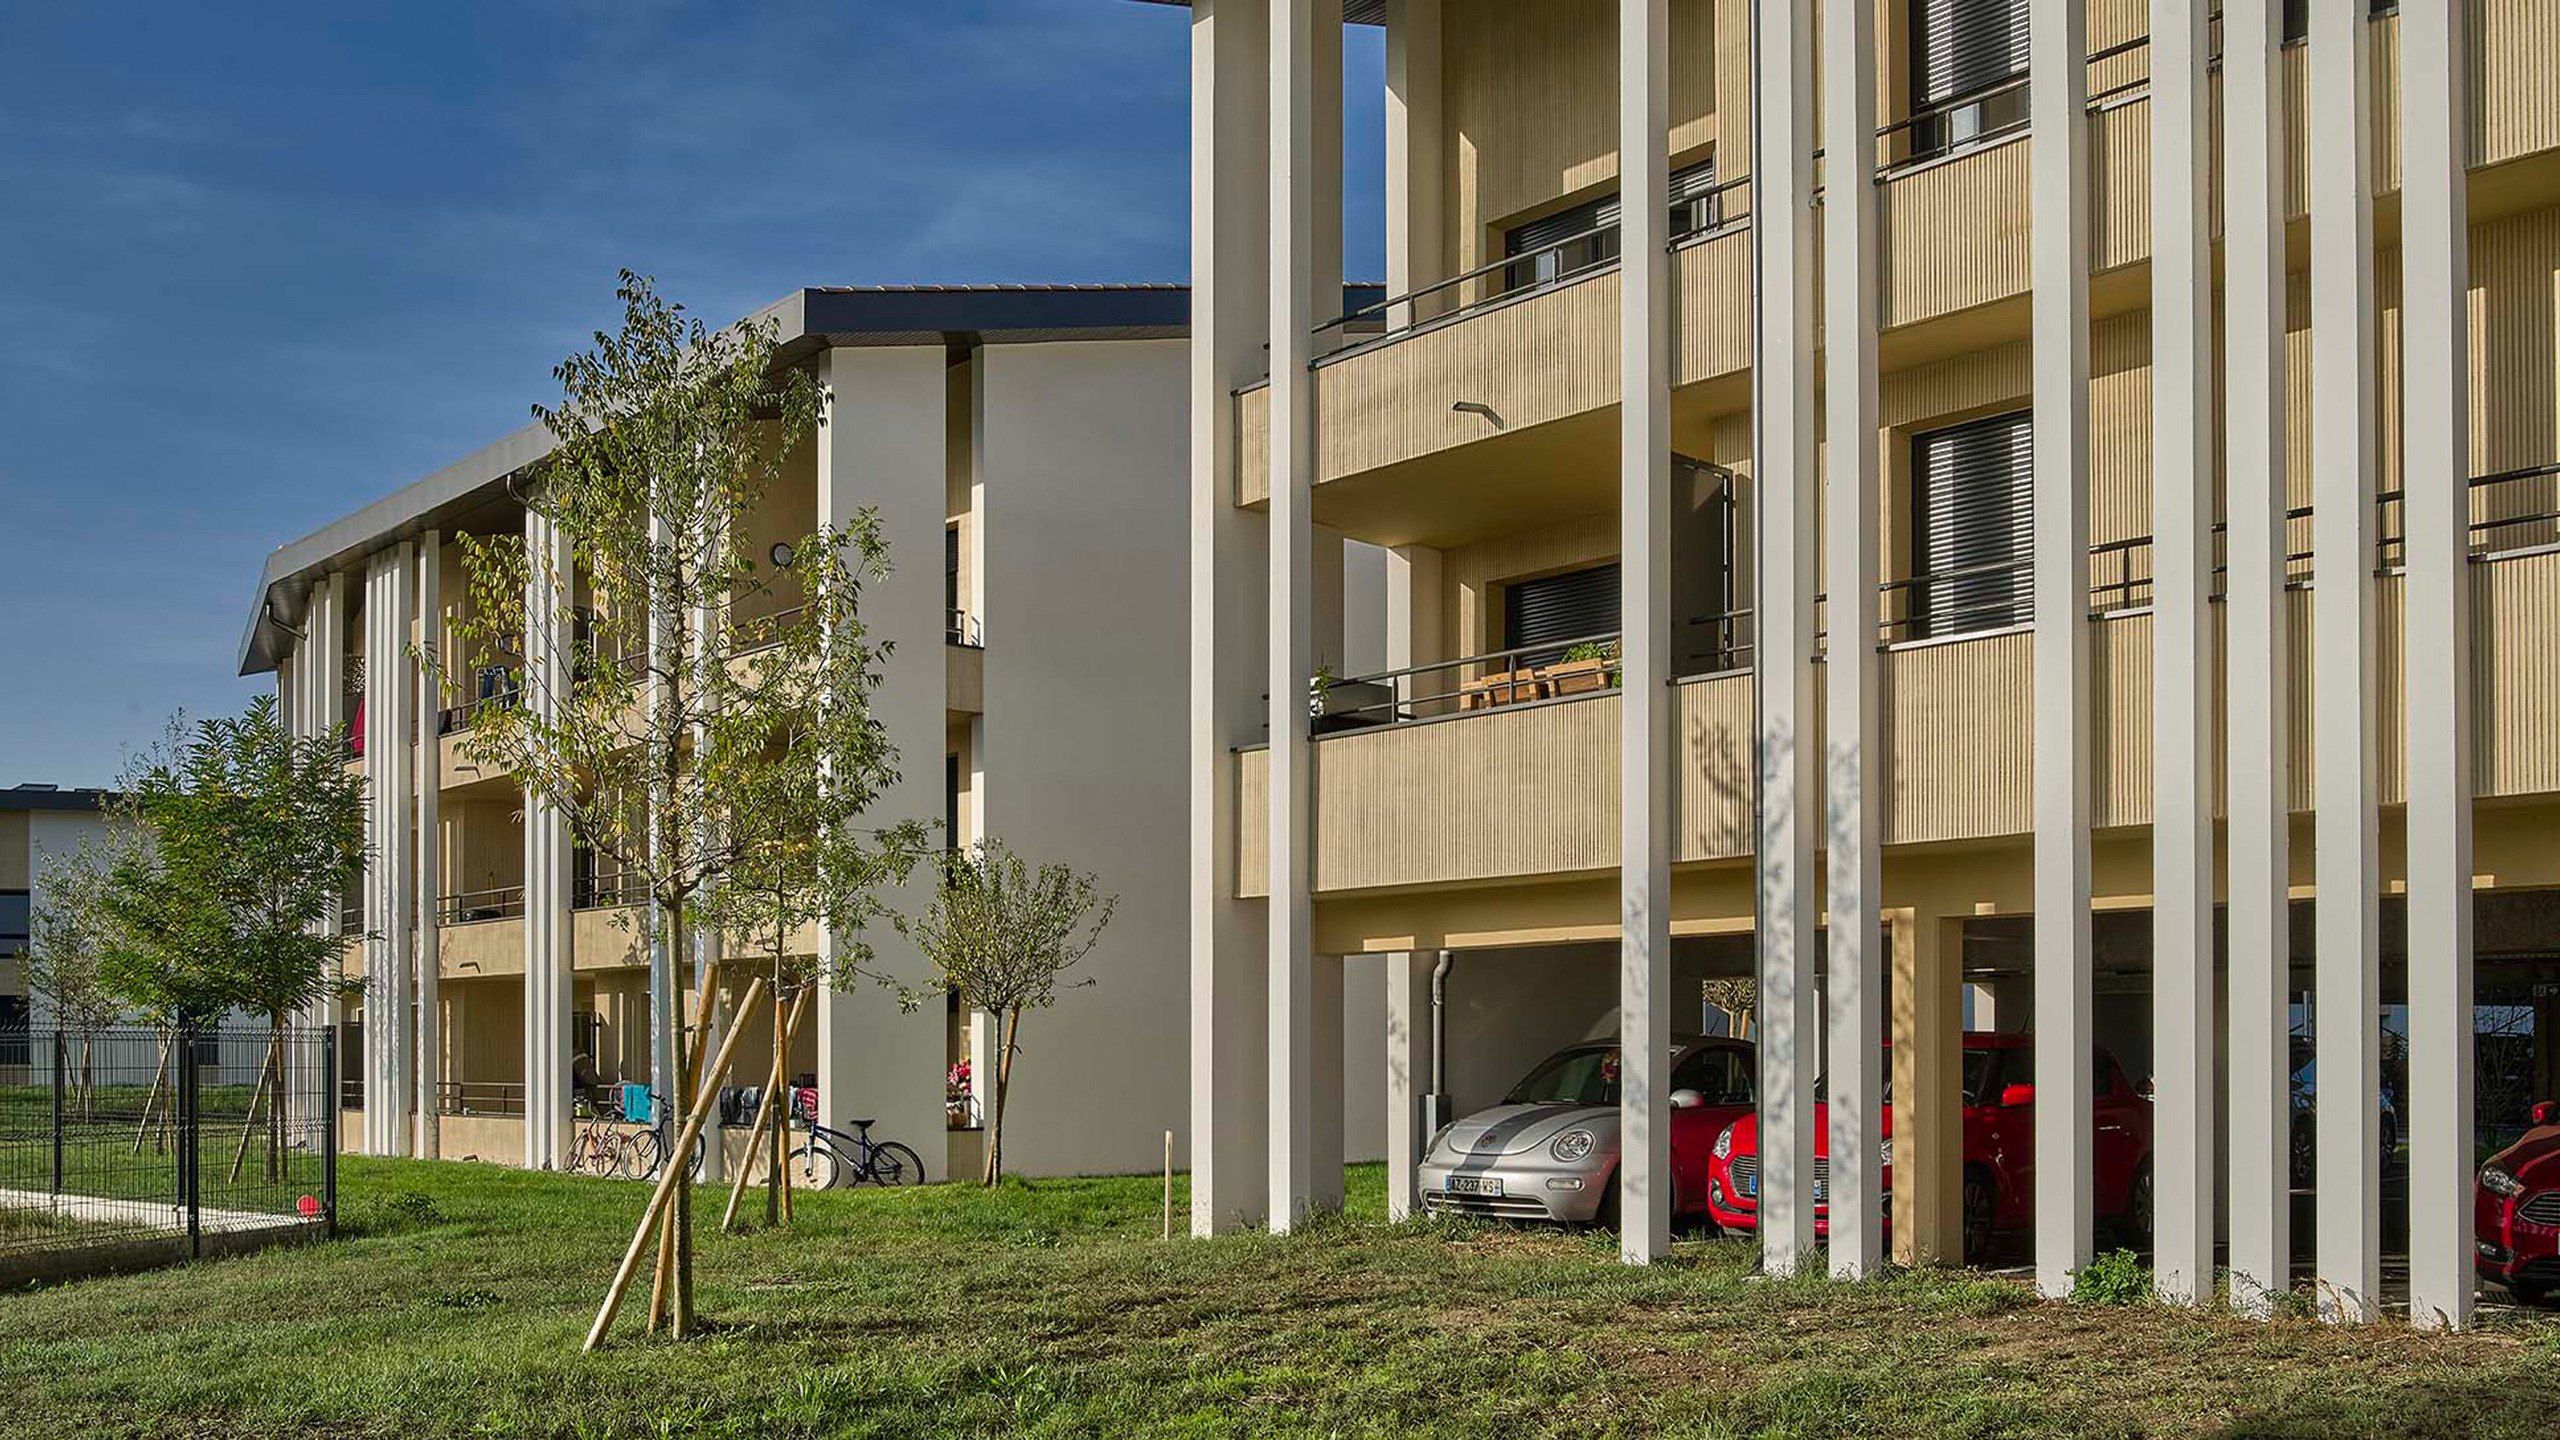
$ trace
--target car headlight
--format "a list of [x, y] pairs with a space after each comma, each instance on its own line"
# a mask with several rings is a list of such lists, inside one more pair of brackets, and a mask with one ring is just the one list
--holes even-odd
[[1729, 1124], [1720, 1131], [1713, 1147], [1713, 1156], [1719, 1160], [1729, 1158], [1733, 1144], [1734, 1124]]
[[1591, 1131], [1577, 1128], [1558, 1135], [1550, 1144], [1549, 1153], [1554, 1160], [1567, 1164], [1577, 1163], [1587, 1158], [1595, 1147], [1595, 1138]]
[[2512, 1197], [2522, 1193], [2526, 1187], [2518, 1178], [2498, 1165], [2490, 1164], [2483, 1167], [2478, 1176], [2482, 1187], [2499, 1196]]
[[1893, 1164], [1894, 1150], [1892, 1137], [1884, 1137], [1880, 1143], [1880, 1150], [1881, 1164], [1888, 1167]]

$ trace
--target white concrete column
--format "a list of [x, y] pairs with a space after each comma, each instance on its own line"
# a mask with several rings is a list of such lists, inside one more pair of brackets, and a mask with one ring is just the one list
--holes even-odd
[[[1307, 829], [1310, 814], [1308, 685], [1317, 660], [1314, 539], [1310, 515], [1313, 461], [1312, 327], [1339, 309], [1340, 102], [1341, 0], [1278, 0], [1269, 8], [1270, 528], [1272, 550], [1268, 575], [1269, 895], [1266, 936], [1270, 1009], [1270, 1140], [1267, 1225], [1283, 1233], [1314, 1204], [1313, 1145], [1311, 939]], [[1326, 214], [1336, 217], [1327, 240]]]
[[2222, 34], [2226, 434], [2226, 685], [2228, 966], [2229, 1204], [2231, 1296], [2236, 1307], [2263, 1315], [2273, 1294], [2288, 1289], [2290, 1265], [2289, 858], [2289, 645], [2286, 595], [2287, 493], [2285, 370], [2285, 161], [2280, 58], [2282, 0], [2226, 0]]
[[2034, 449], [2033, 519], [2035, 695], [2034, 998], [2034, 1084], [2051, 1102], [2035, 1107], [2034, 1242], [2038, 1288], [2046, 1295], [2066, 1294], [2092, 1250], [2093, 1112], [2088, 1103], [2092, 1066], [2090, 861], [2088, 539], [2089, 238], [2086, 11], [2077, 4], [2039, 10], [2030, 34]]
[[[440, 980], [440, 895], [442, 887], [440, 828], [442, 675], [439, 665], [415, 664], [416, 780], [413, 903], [414, 920], [416, 1117], [413, 1152], [420, 1158], [440, 1158], [440, 1087], [443, 1082]], [[416, 604], [414, 644], [422, 657], [442, 660], [444, 623], [441, 577], [443, 550], [441, 531], [429, 530], [418, 541], [415, 589]]]
[[[1444, 190], [1443, 0], [1387, 0], [1385, 28], [1386, 262], [1386, 292], [1391, 297], [1409, 295], [1416, 287], [1442, 279], [1447, 263]], [[1435, 295], [1420, 302], [1392, 306], [1386, 321], [1398, 329], [1445, 312], [1445, 297]]]
[[2214, 502], [2209, 132], [2206, 66], [2209, 47], [2206, 0], [2151, 0], [2153, 260], [2152, 264], [2154, 777], [2154, 1106], [2155, 1284], [2161, 1299], [2188, 1304], [2210, 1302], [2215, 1292], [2215, 1044], [2212, 624], [2209, 603]]
[[2468, 477], [2470, 467], [2467, 212], [2467, 25], [2462, 4], [2449, 0], [2404, 7], [2401, 23], [2403, 456], [2405, 579], [2404, 678], [2409, 772], [2407, 822], [2410, 1200], [2411, 1320], [2421, 1326], [2461, 1327], [2469, 1321], [2474, 1290], [2473, 984]]
[[1269, 31], [1266, 0], [1197, 0], [1192, 9], [1192, 320], [1189, 359], [1190, 639], [1188, 913], [1190, 988], [1190, 1229], [1201, 1236], [1260, 1222], [1266, 1201], [1265, 1022], [1267, 985], [1257, 903], [1237, 898], [1236, 748], [1253, 740], [1266, 709], [1259, 698], [1267, 677], [1266, 536], [1263, 518], [1238, 507], [1233, 390], [1261, 375], [1269, 325], [1267, 268]]
[[[816, 517], [822, 529], [849, 524], [862, 509], [875, 510], [892, 566], [891, 573], [863, 584], [860, 617], [870, 643], [893, 642], [894, 650], [876, 663], [881, 682], [870, 698], [871, 712], [902, 759], [900, 779], [877, 796], [872, 812], [884, 818], [941, 816], [948, 707], [940, 557], [946, 513], [947, 386], [945, 349], [938, 345], [828, 349], [817, 360], [825, 417], [818, 439]], [[874, 985], [827, 986], [817, 994], [819, 1105], [828, 1124], [841, 1125], [851, 1117], [874, 1118], [878, 1137], [903, 1139], [916, 1148], [931, 1179], [944, 1177], [944, 1078], [947, 1066], [947, 1016], [938, 1005], [906, 1015]], [[932, 968], [911, 941], [875, 926], [867, 933], [878, 967], [915, 985], [928, 981]], [[920, 875], [889, 899], [911, 913], [929, 898], [930, 877]], [[821, 934], [819, 963], [831, 972], [841, 951], [842, 936]]]
[[[566, 813], [530, 791], [524, 795], [524, 894], [525, 978], [524, 1019], [525, 1167], [556, 1170], [565, 1163], [571, 1124], [571, 841]], [[570, 690], [574, 564], [564, 531], [530, 507], [525, 518], [529, 564], [526, 599], [522, 701], [544, 718], [556, 718]]]
[[2313, 495], [2313, 688], [2316, 821], [2315, 1040], [2317, 1060], [2315, 1257], [2321, 1313], [2332, 1320], [2372, 1319], [2379, 1289], [2379, 980], [2374, 617], [2375, 521], [2375, 380], [2370, 25], [2361, 6], [2333, 3], [2312, 8], [2306, 127], [2320, 142], [2309, 146]]
[[1833, 1275], [1854, 1279], [1871, 1274], [1883, 1261], [1881, 1116], [1883, 1103], [1884, 963], [1881, 903], [1881, 731], [1877, 653], [1878, 517], [1878, 201], [1875, 188], [1876, 8], [1872, 0], [1822, 0], [1822, 73], [1841, 78], [1823, 88], [1825, 171], [1823, 262], [1827, 440], [1825, 529], [1828, 606], [1826, 748], [1828, 1077], [1830, 1264]]
[[1386, 1056], [1387, 1136], [1386, 1156], [1389, 1220], [1402, 1221], [1419, 1213], [1417, 1171], [1437, 1122], [1425, 1109], [1432, 1068], [1430, 994], [1430, 976], [1440, 957], [1436, 950], [1386, 955]]
[[1650, 1264], [1669, 1253], [1672, 1189], [1669, 1153], [1671, 795], [1674, 789], [1670, 681], [1670, 324], [1673, 304], [1668, 252], [1669, 25], [1667, 0], [1621, 0], [1619, 7], [1619, 150], [1622, 188], [1620, 508], [1622, 585], [1621, 972], [1620, 1250], [1627, 1263]]
[[364, 908], [368, 1015], [366, 1149], [372, 1155], [407, 1155], [414, 1089], [412, 932], [414, 869], [410, 815], [413, 796], [411, 712], [416, 693], [406, 652], [415, 608], [412, 545], [404, 541], [370, 558], [366, 578], [364, 705], [364, 758], [371, 830]]
[[1757, 0], [1756, 148], [1753, 158], [1753, 242], [1759, 304], [1754, 336], [1755, 675], [1760, 819], [1757, 839], [1759, 984], [1760, 1226], [1765, 1270], [1782, 1275], [1816, 1262], [1811, 1185], [1815, 1143], [1811, 1092], [1818, 1042], [1813, 974], [1819, 950], [1814, 850], [1818, 777], [1816, 685], [1813, 668], [1818, 530], [1814, 321], [1817, 284], [1812, 174], [1816, 110], [1813, 0]]

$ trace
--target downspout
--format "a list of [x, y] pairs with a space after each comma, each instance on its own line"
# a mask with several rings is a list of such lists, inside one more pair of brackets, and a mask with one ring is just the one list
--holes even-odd
[[1446, 982], [1453, 964], [1454, 952], [1444, 949], [1439, 953], [1430, 978], [1430, 1022], [1431, 1028], [1430, 1089], [1425, 1098], [1426, 1131], [1433, 1134], [1448, 1121], [1446, 1074]]

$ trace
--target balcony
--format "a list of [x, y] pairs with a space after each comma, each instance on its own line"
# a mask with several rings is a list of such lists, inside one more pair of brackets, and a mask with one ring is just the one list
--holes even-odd
[[[1314, 376], [1316, 519], [1377, 543], [1444, 543], [1487, 509], [1504, 507], [1524, 524], [1614, 502], [1615, 442], [1608, 411], [1620, 396], [1616, 259], [1522, 271], [1533, 251], [1356, 310], [1319, 328]], [[2029, 276], [2026, 129], [1994, 114], [1963, 135], [1949, 113], [2004, 96], [1976, 96], [1886, 125], [1877, 137], [1884, 359], [1889, 372], [2023, 338]], [[2491, 0], [2474, 14], [2473, 153], [2473, 183], [2475, 221], [2547, 205], [2560, 191], [2552, 166], [2507, 163], [2560, 148], [2559, 0]], [[1719, 185], [1712, 215], [1673, 243], [1675, 433], [1689, 433], [1747, 405], [1750, 188], [1746, 177]], [[2150, 254], [2147, 37], [2120, 33], [2143, 22], [2129, 11], [2090, 58], [2092, 307], [2102, 318], [2147, 304], [2138, 267]], [[2384, 190], [2397, 187], [2397, 14], [2375, 18], [2375, 174]], [[1268, 387], [1255, 384], [1236, 394], [1239, 505], [1263, 504], [1268, 488]], [[2287, 136], [2299, 155], [2306, 51], [2297, 44], [2283, 53]], [[2303, 166], [2288, 169], [2288, 213], [2300, 217], [2308, 204]], [[1591, 249], [1588, 235], [1554, 241], [1547, 253]], [[1382, 325], [1380, 333], [1355, 333], [1354, 319]]]
[[[1313, 692], [1311, 886], [1322, 894], [1606, 873], [1618, 864], [1620, 710], [1614, 634], [1327, 682]], [[2019, 838], [2031, 828], [2033, 640], [2018, 610], [1913, 597], [1964, 592], [1955, 572], [1892, 581], [1879, 597], [1886, 842], [1894, 846]], [[2560, 793], [2560, 716], [2545, 701], [2560, 688], [2560, 464], [2486, 475], [2473, 482], [2474, 739], [2477, 793], [2484, 799]], [[2147, 538], [2092, 550], [2092, 793], [2099, 828], [2147, 825], [2151, 806], [2151, 619]], [[1675, 679], [1674, 859], [1682, 864], [1737, 859], [1751, 851], [1753, 678], [1746, 668]], [[2378, 496], [2377, 686], [2387, 698], [2400, 690], [2401, 589], [2398, 493]], [[2292, 651], [2293, 805], [2307, 809], [2312, 799], [2309, 581], [2297, 580], [2288, 598]], [[1238, 756], [1238, 893], [1267, 894], [1268, 754], [1256, 747]], [[2406, 798], [2402, 708], [2378, 705], [2379, 794], [2386, 805]], [[1743, 610], [1698, 619], [1735, 665], [1749, 664], [1752, 617]]]

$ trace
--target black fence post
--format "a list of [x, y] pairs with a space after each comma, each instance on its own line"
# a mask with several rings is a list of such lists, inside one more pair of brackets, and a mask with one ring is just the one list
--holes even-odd
[[67, 1049], [62, 1031], [58, 1027], [53, 1034], [51, 1167], [52, 1171], [52, 1193], [58, 1197], [63, 1191], [65, 1175], [66, 1059]]
[[341, 1115], [338, 1104], [340, 1086], [334, 1026], [323, 1025], [319, 1032], [322, 1055], [322, 1072], [325, 1079], [324, 1101], [319, 1107], [324, 1129], [323, 1215], [325, 1235], [334, 1239], [339, 1138]]
[[178, 1078], [179, 1132], [179, 1193], [186, 1220], [189, 1258], [201, 1258], [200, 1169], [201, 1121], [197, 1037], [193, 1026], [180, 1026]]

